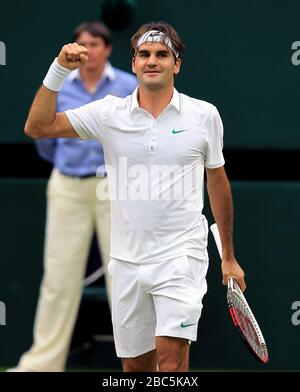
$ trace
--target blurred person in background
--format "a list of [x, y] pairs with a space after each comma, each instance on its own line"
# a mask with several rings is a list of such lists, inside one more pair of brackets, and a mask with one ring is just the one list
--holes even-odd
[[[97, 141], [81, 142], [77, 139], [56, 138], [58, 139], [42, 139], [37, 142], [37, 148], [40, 156], [54, 166], [47, 188], [47, 216], [45, 236], [44, 273], [41, 285], [33, 332], [34, 340], [31, 349], [22, 356], [17, 367], [9, 371], [64, 371], [72, 334], [78, 311], [83, 287], [83, 281], [92, 238], [96, 230], [104, 270], [108, 302], [111, 303], [111, 283], [107, 273], [110, 248], [110, 200], [98, 200], [95, 189], [101, 181], [101, 188], [107, 187], [107, 180], [102, 145]], [[57, 98], [57, 109], [62, 112], [91, 102], [109, 95], [124, 97], [132, 93], [137, 84], [136, 78], [128, 73], [113, 67], [108, 60], [112, 50], [110, 30], [103, 24], [98, 22], [84, 22], [75, 29], [73, 40], [89, 50], [89, 59], [85, 66], [72, 72], [66, 80]]]

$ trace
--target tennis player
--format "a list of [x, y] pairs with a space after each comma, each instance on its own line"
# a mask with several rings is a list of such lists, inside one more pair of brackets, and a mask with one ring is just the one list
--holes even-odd
[[121, 98], [110, 96], [73, 110], [56, 113], [56, 96], [64, 80], [71, 71], [84, 65], [89, 57], [86, 48], [75, 43], [64, 46], [50, 68], [33, 102], [25, 127], [26, 134], [32, 138], [53, 137], [78, 137], [83, 140], [90, 139], [99, 139], [103, 146], [108, 174], [112, 207], [111, 261], [108, 268], [112, 278], [112, 313], [115, 343], [117, 355], [123, 358], [123, 371], [189, 371], [189, 342], [197, 340], [197, 327], [202, 308], [202, 300], [207, 290], [206, 279], [208, 265], [207, 244], [207, 220], [202, 214], [203, 202], [204, 169], [207, 175], [207, 184], [211, 207], [220, 232], [223, 251], [222, 256], [222, 272], [224, 285], [233, 276], [245, 290], [244, 273], [234, 256], [232, 233], [233, 210], [230, 186], [224, 168], [223, 147], [223, 128], [221, 119], [216, 108], [211, 104], [180, 93], [174, 88], [174, 76], [180, 72], [184, 46], [176, 31], [165, 22], [152, 23], [141, 26], [131, 41], [133, 51], [132, 68], [140, 84], [131, 96]]

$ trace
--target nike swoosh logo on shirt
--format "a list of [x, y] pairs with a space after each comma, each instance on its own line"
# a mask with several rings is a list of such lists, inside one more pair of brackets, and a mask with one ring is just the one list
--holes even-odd
[[189, 131], [187, 129], [181, 130], [177, 130], [173, 129], [172, 132], [172, 134], [178, 134], [179, 133]]

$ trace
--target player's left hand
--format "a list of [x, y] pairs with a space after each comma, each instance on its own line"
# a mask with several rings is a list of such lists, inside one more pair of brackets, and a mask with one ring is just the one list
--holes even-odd
[[240, 266], [236, 259], [233, 257], [225, 260], [223, 257], [221, 266], [223, 278], [223, 284], [226, 286], [230, 277], [234, 278], [238, 283], [242, 291], [246, 290], [245, 278], [245, 274], [243, 270]]

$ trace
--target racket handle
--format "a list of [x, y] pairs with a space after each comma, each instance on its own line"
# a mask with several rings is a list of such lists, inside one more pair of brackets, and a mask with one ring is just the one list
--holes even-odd
[[213, 235], [218, 251], [221, 259], [222, 259], [222, 247], [221, 240], [217, 225], [216, 223], [215, 223], [210, 226], [210, 229]]
[[[218, 228], [216, 223], [215, 223], [210, 226], [210, 229], [212, 233], [218, 250], [221, 259], [222, 261], [222, 247], [221, 240]], [[228, 287], [232, 288], [230, 289], [236, 288], [236, 290], [238, 286], [239, 293], [241, 290], [239, 286], [231, 276], [228, 280]], [[236, 285], [237, 287], [233, 286]]]

